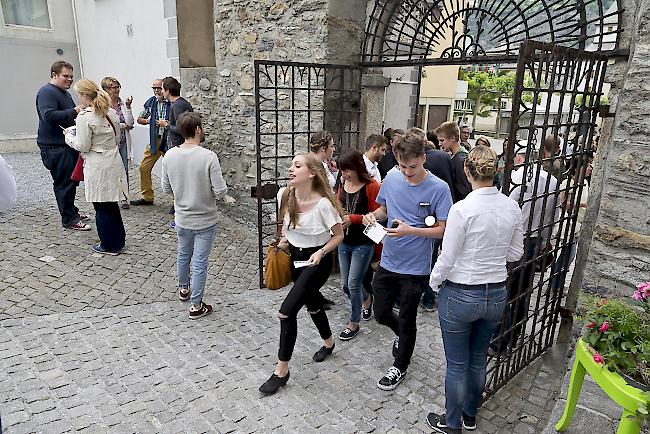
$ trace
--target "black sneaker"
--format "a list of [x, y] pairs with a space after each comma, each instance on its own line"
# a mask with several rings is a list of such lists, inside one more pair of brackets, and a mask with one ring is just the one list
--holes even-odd
[[461, 416], [463, 428], [468, 431], [473, 431], [477, 429], [476, 421], [476, 417], [474, 417], [470, 416], [463, 412], [462, 411], [462, 416]]
[[397, 357], [397, 353], [399, 345], [399, 336], [395, 336], [394, 341], [392, 347], [392, 354], [394, 358]]
[[96, 253], [109, 255], [114, 256], [116, 256], [121, 252], [117, 251], [109, 251], [105, 249], [100, 245], [102, 244], [96, 244], [92, 246], [91, 247], [92, 251]]
[[178, 297], [180, 301], [186, 301], [190, 299], [191, 292], [189, 286], [179, 286], [177, 291]]
[[331, 355], [334, 349], [335, 345], [334, 344], [329, 348], [324, 346], [322, 347], [314, 354], [313, 359], [316, 362], [322, 362], [330, 355]]
[[367, 309], [362, 307], [362, 319], [366, 321], [369, 321], [372, 317], [373, 300], [371, 295], [371, 300], [370, 304]]
[[150, 201], [142, 199], [139, 199], [131, 202], [131, 205], [136, 206], [147, 206], [152, 205], [155, 203], [152, 201]]
[[260, 386], [259, 391], [265, 395], [271, 395], [276, 393], [280, 387], [282, 387], [286, 385], [290, 376], [289, 370], [284, 377], [279, 377], [274, 373], [265, 383]]
[[212, 306], [201, 302], [201, 304], [199, 308], [198, 309], [190, 308], [189, 314], [189, 318], [192, 319], [197, 319], [208, 315], [212, 313], [213, 309]]
[[456, 429], [448, 427], [446, 423], [446, 415], [438, 415], [434, 413], [429, 413], [427, 416], [427, 422], [432, 429], [437, 433], [450, 434], [462, 434], [462, 429]]
[[343, 330], [339, 336], [340, 341], [341, 340], [346, 341], [353, 339], [359, 332], [360, 330], [360, 326], [355, 330], [351, 330], [350, 328], [346, 328], [344, 331]]
[[377, 387], [383, 390], [387, 391], [394, 390], [403, 379], [405, 376], [406, 372], [401, 372], [397, 367], [391, 366], [388, 370], [386, 374], [381, 378], [377, 384]]

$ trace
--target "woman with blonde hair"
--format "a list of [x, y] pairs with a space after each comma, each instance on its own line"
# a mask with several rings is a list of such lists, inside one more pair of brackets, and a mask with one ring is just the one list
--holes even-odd
[[278, 316], [280, 320], [280, 340], [277, 365], [273, 374], [259, 389], [264, 395], [272, 395], [289, 380], [289, 366], [297, 336], [297, 314], [305, 305], [325, 344], [313, 355], [314, 362], [322, 362], [333, 352], [334, 344], [320, 289], [328, 279], [332, 269], [333, 260], [332, 253], [343, 240], [343, 232], [340, 205], [324, 175], [321, 162], [312, 154], [303, 154], [295, 156], [289, 171], [289, 186], [279, 190], [277, 197], [280, 209], [278, 219], [282, 234], [279, 246], [291, 250], [291, 271], [294, 284], [280, 307]]
[[[116, 78], [108, 76], [102, 79], [101, 84], [102, 89], [107, 92], [110, 98], [111, 106], [116, 112], [118, 116], [120, 129], [118, 142], [120, 155], [125, 168], [127, 183], [127, 192], [129, 187], [129, 162], [133, 160], [132, 152], [130, 131], [134, 125], [134, 118], [132, 112], [131, 106], [133, 99], [130, 95], [123, 101], [120, 97], [121, 84]], [[130, 208], [129, 200], [126, 197], [121, 206], [124, 210]]]
[[65, 138], [68, 145], [80, 152], [84, 159], [83, 169], [86, 201], [93, 203], [96, 213], [96, 224], [100, 243], [92, 246], [94, 252], [104, 254], [117, 255], [125, 245], [125, 232], [118, 203], [121, 197], [127, 197], [126, 186], [126, 176], [119, 152], [116, 138], [119, 125], [119, 119], [115, 111], [110, 106], [109, 95], [97, 86], [96, 82], [86, 79], [81, 79], [74, 86], [81, 104], [88, 107], [79, 113], [76, 119], [76, 127], [65, 129]]
[[487, 351], [493, 332], [498, 325], [506, 307], [508, 296], [506, 287], [507, 271], [506, 263], [518, 261], [523, 255], [522, 213], [517, 202], [500, 193], [492, 183], [497, 170], [497, 154], [490, 148], [480, 145], [474, 148], [464, 160], [464, 172], [473, 189], [464, 199], [451, 206], [442, 245], [442, 251], [430, 275], [430, 286], [435, 291], [439, 291], [439, 317], [447, 366], [445, 379], [446, 415], [428, 414], [427, 421], [435, 432], [460, 434], [463, 427], [468, 430], [476, 429], [476, 416], [485, 386]]

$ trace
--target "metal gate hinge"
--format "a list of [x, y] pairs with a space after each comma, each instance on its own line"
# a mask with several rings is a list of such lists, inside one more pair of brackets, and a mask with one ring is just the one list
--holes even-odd
[[604, 105], [600, 105], [598, 111], [600, 117], [603, 118], [615, 117], [615, 112], [611, 112], [609, 111], [611, 106], [608, 104]]
[[560, 316], [562, 319], [573, 319], [574, 311], [563, 306], [559, 308], [559, 312]]

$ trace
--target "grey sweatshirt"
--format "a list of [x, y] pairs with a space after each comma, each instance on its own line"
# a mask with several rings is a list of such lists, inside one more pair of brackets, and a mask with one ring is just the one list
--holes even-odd
[[216, 200], [223, 197], [227, 191], [227, 186], [222, 174], [218, 157], [215, 153], [200, 146], [189, 149], [174, 147], [167, 151], [162, 162], [162, 170], [161, 185], [163, 192], [174, 195], [175, 221], [176, 225], [185, 229], [199, 230], [207, 228], [217, 223], [217, 211]]

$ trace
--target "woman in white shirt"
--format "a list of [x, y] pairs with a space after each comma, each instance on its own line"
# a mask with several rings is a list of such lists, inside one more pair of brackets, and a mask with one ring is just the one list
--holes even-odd
[[333, 189], [336, 183], [336, 179], [338, 174], [338, 170], [336, 164], [333, 160], [334, 146], [334, 142], [331, 134], [327, 131], [318, 131], [311, 136], [309, 145], [311, 151], [318, 160], [322, 164], [329, 186]]
[[[294, 284], [281, 305], [278, 316], [280, 320], [280, 341], [277, 364], [274, 373], [259, 389], [264, 395], [272, 395], [289, 380], [289, 365], [297, 337], [297, 314], [305, 305], [325, 344], [313, 356], [313, 361], [322, 362], [333, 352], [334, 344], [320, 289], [326, 282], [331, 272], [333, 263], [332, 253], [343, 240], [343, 234], [339, 203], [328, 184], [321, 169], [321, 162], [312, 154], [303, 154], [295, 157], [289, 170], [289, 186], [278, 191], [279, 215], [283, 237], [279, 246], [289, 248], [291, 252], [291, 271]], [[308, 265], [296, 268], [296, 261], [306, 261]]]
[[65, 140], [68, 145], [81, 153], [84, 159], [83, 171], [86, 202], [92, 202], [96, 212], [96, 224], [100, 243], [92, 246], [94, 252], [104, 254], [117, 255], [125, 245], [125, 232], [118, 202], [122, 198], [127, 197], [126, 175], [119, 152], [116, 136], [119, 130], [119, 119], [115, 111], [110, 108], [109, 95], [89, 79], [81, 79], [74, 86], [81, 104], [88, 107], [80, 112], [76, 119], [76, 129], [70, 128], [65, 131]]
[[17, 197], [17, 188], [12, 168], [4, 159], [0, 154], [0, 213], [8, 211], [15, 205]]
[[486, 381], [486, 363], [488, 346], [494, 330], [498, 325], [507, 303], [506, 279], [508, 274], [505, 263], [519, 260], [523, 253], [522, 214], [517, 202], [500, 193], [492, 183], [497, 170], [497, 156], [493, 149], [478, 145], [466, 156], [464, 171], [473, 189], [464, 200], [458, 202], [451, 207], [442, 244], [442, 251], [430, 276], [430, 286], [439, 293], [439, 316], [447, 365], [445, 383], [446, 415], [428, 414], [427, 421], [434, 431], [444, 433], [461, 433], [461, 427], [471, 430], [476, 428], [475, 420]]

